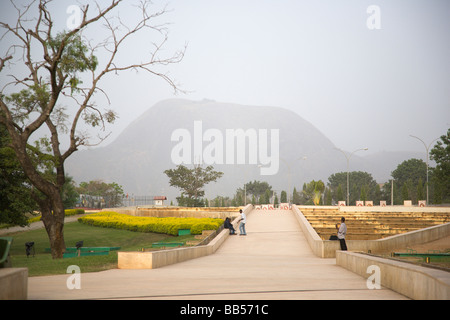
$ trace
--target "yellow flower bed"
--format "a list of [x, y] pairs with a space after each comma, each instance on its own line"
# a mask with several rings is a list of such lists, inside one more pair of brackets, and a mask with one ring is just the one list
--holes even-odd
[[192, 234], [201, 234], [203, 230], [216, 230], [223, 224], [223, 220], [215, 218], [181, 218], [169, 217], [165, 218], [151, 217], [141, 217], [124, 214], [120, 214], [115, 212], [101, 212], [93, 214], [87, 215], [78, 219], [79, 222], [94, 226], [111, 228], [142, 232], [151, 232], [168, 234], [173, 235], [178, 235], [178, 229], [190, 229]]

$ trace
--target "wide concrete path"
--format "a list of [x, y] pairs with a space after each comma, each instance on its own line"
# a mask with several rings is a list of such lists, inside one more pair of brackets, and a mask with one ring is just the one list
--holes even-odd
[[70, 275], [30, 277], [28, 295], [29, 299], [246, 299], [254, 300], [259, 299], [405, 299], [405, 297], [385, 288], [378, 290], [369, 290], [366, 285], [366, 279], [336, 265], [334, 259], [322, 259], [313, 255], [295, 217], [291, 211], [274, 210], [269, 213], [254, 211], [249, 214], [247, 224], [247, 236], [230, 236], [215, 254], [208, 256], [153, 270], [121, 270], [117, 269], [94, 273], [81, 273], [81, 289], [68, 290], [66, 283]]

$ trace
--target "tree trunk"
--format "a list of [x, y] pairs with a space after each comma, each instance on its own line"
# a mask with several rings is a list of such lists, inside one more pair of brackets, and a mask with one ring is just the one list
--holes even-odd
[[53, 259], [55, 259], [62, 258], [66, 248], [64, 239], [63, 232], [64, 223], [56, 222], [49, 225], [48, 225], [44, 223], [45, 226], [47, 231], [50, 243], [51, 253]]
[[48, 199], [39, 201], [39, 205], [41, 210], [42, 220], [46, 229], [48, 236], [50, 244], [52, 258], [55, 259], [62, 258], [66, 248], [65, 243], [63, 231], [64, 225], [64, 219], [65, 215], [64, 211], [64, 207], [60, 197], [59, 193], [51, 195], [53, 199]]

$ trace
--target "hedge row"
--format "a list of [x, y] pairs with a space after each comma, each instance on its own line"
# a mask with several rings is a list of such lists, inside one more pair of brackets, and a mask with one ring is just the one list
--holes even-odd
[[[65, 217], [74, 215], [83, 214], [85, 213], [85, 210], [83, 209], [66, 209], [65, 212]], [[41, 215], [38, 215], [38, 216], [28, 219], [28, 223], [36, 222], [41, 220]]]
[[190, 229], [192, 234], [201, 234], [203, 230], [217, 230], [223, 223], [223, 219], [207, 218], [181, 218], [169, 217], [165, 218], [132, 216], [125, 214], [121, 214], [114, 212], [100, 212], [93, 214], [87, 215], [78, 219], [79, 222], [93, 226], [120, 229], [141, 232], [149, 232], [178, 235], [178, 229]]

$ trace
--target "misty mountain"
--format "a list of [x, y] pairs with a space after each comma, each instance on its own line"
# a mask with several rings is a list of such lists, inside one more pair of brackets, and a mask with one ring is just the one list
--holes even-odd
[[[321, 179], [326, 183], [330, 174], [347, 170], [347, 165], [344, 155], [335, 149], [333, 143], [316, 128], [294, 112], [282, 108], [262, 106], [245, 106], [236, 104], [215, 102], [210, 100], [192, 101], [181, 99], [170, 99], [157, 103], [128, 126], [115, 141], [106, 146], [76, 152], [67, 160], [66, 171], [77, 183], [99, 179], [108, 182], [116, 182], [123, 186], [125, 193], [139, 195], [166, 195], [171, 201], [180, 194], [179, 190], [169, 186], [168, 178], [163, 172], [167, 169], [175, 168], [178, 162], [184, 159], [191, 164], [184, 164], [191, 168], [193, 162], [201, 159], [205, 166], [215, 160], [214, 169], [224, 172], [223, 178], [206, 186], [205, 190], [207, 198], [213, 198], [218, 195], [232, 196], [235, 190], [246, 182], [256, 180], [267, 181], [278, 194], [283, 190], [301, 188], [304, 182]], [[369, 172], [380, 183], [388, 180], [392, 171], [404, 160], [411, 158], [411, 154], [390, 152], [362, 157], [353, 154], [350, 163], [350, 171], [361, 170]], [[238, 140], [233, 134], [237, 135], [246, 133], [245, 148], [240, 147]], [[277, 174], [261, 175], [264, 170], [270, 169]], [[275, 155], [279, 151], [277, 159], [270, 157]]]

